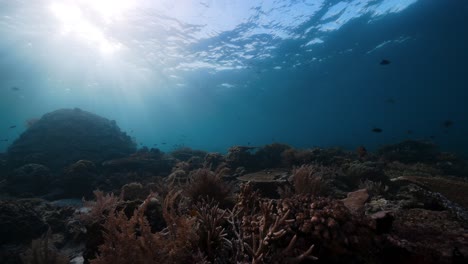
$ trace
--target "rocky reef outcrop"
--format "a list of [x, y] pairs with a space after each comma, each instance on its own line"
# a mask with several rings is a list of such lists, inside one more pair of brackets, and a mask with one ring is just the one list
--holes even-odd
[[136, 145], [127, 134], [120, 130], [115, 121], [107, 119], [83, 110], [76, 108], [74, 109], [61, 109], [46, 114], [21, 135], [8, 149], [7, 156], [7, 164], [12, 168], [16, 168], [26, 164], [33, 163], [45, 165], [52, 170], [59, 170], [79, 160], [89, 160], [98, 164], [106, 160], [118, 158], [126, 156], [136, 150]]

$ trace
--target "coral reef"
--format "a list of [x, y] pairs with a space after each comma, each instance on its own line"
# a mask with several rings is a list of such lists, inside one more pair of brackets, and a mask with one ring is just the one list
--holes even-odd
[[392, 251], [393, 254], [388, 254], [387, 263], [426, 263], [430, 264], [441, 263], [464, 263], [468, 254], [468, 236], [465, 229], [458, 223], [446, 212], [440, 212], [421, 209], [412, 209], [403, 211], [396, 214], [392, 233], [388, 235], [388, 242], [400, 250]]
[[385, 175], [383, 170], [385, 164], [379, 162], [367, 161], [363, 162], [357, 161], [352, 161], [354, 162], [347, 163], [343, 165], [343, 173], [340, 178], [344, 182], [347, 184], [350, 189], [357, 188], [362, 181], [370, 180], [368, 181], [387, 183], [389, 180], [387, 176]]
[[232, 186], [231, 186], [222, 180], [222, 174], [217, 174], [207, 169], [198, 169], [191, 172], [189, 176], [189, 182], [185, 186], [185, 192], [192, 200], [194, 202], [200, 201], [202, 199], [212, 199], [218, 203], [219, 203], [221, 207], [225, 207], [231, 204]]
[[[17, 167], [15, 161], [0, 168], [1, 197], [8, 197], [0, 201], [0, 262], [9, 264], [30, 263], [63, 263], [65, 254], [71, 263], [224, 263], [466, 263], [468, 254], [468, 203], [465, 195], [468, 188], [463, 172], [464, 161], [456, 156], [435, 151], [432, 146], [411, 142], [404, 142], [381, 151], [380, 158], [363, 148], [350, 153], [339, 149], [312, 149], [298, 150], [284, 144], [273, 144], [262, 147], [233, 146], [226, 155], [193, 150], [186, 148], [167, 154], [157, 149], [143, 148], [136, 152], [100, 161], [77, 159], [49, 169], [47, 164], [26, 164]], [[52, 201], [42, 200], [60, 197], [85, 197], [94, 190], [94, 200], [63, 199]], [[20, 199], [26, 196], [39, 196], [44, 199]], [[38, 121], [29, 130], [39, 128], [42, 121]]]
[[26, 164], [14, 170], [12, 173], [8, 174], [5, 180], [6, 191], [11, 194], [16, 195], [27, 196], [43, 194], [49, 189], [49, 185], [53, 178], [53, 176], [49, 169], [45, 166], [40, 164]]
[[190, 148], [186, 147], [182, 147], [172, 151], [168, 154], [170, 155], [176, 159], [180, 161], [188, 161], [193, 158], [196, 157], [201, 158], [199, 159], [203, 160], [207, 154], [207, 152], [200, 150], [194, 150]]
[[75, 197], [80, 198], [84, 196], [88, 196], [92, 193], [93, 188], [96, 184], [95, 181], [97, 177], [97, 172], [95, 164], [91, 161], [87, 160], [79, 160], [65, 169], [63, 174], [59, 181], [59, 185], [63, 186], [64, 191], [62, 197]]
[[51, 232], [49, 228], [49, 231], [40, 239], [33, 240], [31, 243], [31, 248], [26, 251], [22, 258], [23, 263], [28, 264], [65, 264], [69, 263], [69, 258], [62, 254], [57, 251], [50, 242]]
[[286, 151], [292, 149], [292, 147], [288, 145], [284, 144], [276, 143], [271, 144], [263, 146], [256, 151], [254, 155], [254, 159], [256, 160], [256, 166], [261, 169], [282, 167], [284, 166], [283, 162], [283, 158], [282, 154]]
[[290, 180], [293, 184], [295, 192], [298, 194], [310, 194], [316, 196], [323, 196], [330, 192], [331, 187], [330, 183], [336, 176], [336, 171], [332, 168], [316, 165], [304, 165], [294, 169]]
[[459, 180], [449, 179], [451, 178], [432, 177], [410, 176], [403, 176], [396, 179], [398, 180], [411, 182], [428, 189], [431, 191], [439, 193], [443, 195], [450, 200], [457, 203], [463, 207], [468, 210], [468, 182]]
[[144, 172], [149, 172], [155, 174], [164, 174], [169, 172], [175, 163], [174, 159], [165, 155], [158, 149], [143, 149], [129, 156], [121, 158], [103, 161], [102, 165], [107, 171], [116, 172], [129, 172], [133, 171]]
[[0, 244], [23, 241], [24, 240], [30, 240], [38, 237], [47, 230], [47, 225], [40, 213], [36, 211], [36, 206], [39, 201], [23, 200], [18, 200], [16, 201], [0, 201], [0, 233], [2, 234], [0, 237]]
[[423, 141], [407, 140], [400, 143], [392, 145], [388, 145], [383, 147], [378, 150], [378, 154], [385, 160], [390, 161], [398, 161], [404, 163], [414, 163], [418, 162], [427, 163], [432, 162], [436, 160], [439, 153], [437, 147], [432, 143]]
[[265, 197], [274, 198], [278, 198], [277, 189], [285, 187], [288, 183], [287, 180], [290, 174], [289, 172], [281, 169], [273, 169], [269, 170], [264, 170], [246, 174], [241, 176], [237, 177], [237, 180], [242, 183], [246, 183], [248, 182], [256, 189]]
[[8, 156], [8, 165], [14, 169], [25, 164], [34, 163], [42, 164], [53, 170], [59, 170], [79, 160], [88, 160], [98, 163], [115, 158], [123, 157], [135, 151], [136, 146], [129, 136], [121, 132], [115, 122], [82, 110], [77, 108], [73, 109], [62, 109], [46, 114], [9, 146], [7, 154]]

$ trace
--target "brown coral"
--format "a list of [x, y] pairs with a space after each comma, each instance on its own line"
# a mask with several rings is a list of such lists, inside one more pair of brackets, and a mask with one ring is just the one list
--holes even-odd
[[328, 181], [334, 177], [334, 170], [330, 168], [316, 165], [302, 165], [302, 166], [293, 170], [292, 176], [291, 180], [292, 180], [295, 191], [298, 194], [311, 194], [317, 196], [321, 196], [326, 195], [329, 191], [330, 186]]
[[212, 199], [219, 203], [221, 207], [225, 207], [232, 204], [231, 199], [232, 192], [231, 191], [231, 186], [224, 182], [221, 175], [215, 173], [207, 169], [199, 169], [194, 171], [189, 174], [190, 179], [188, 183], [185, 187], [186, 193], [194, 202], [200, 201], [203, 199]]

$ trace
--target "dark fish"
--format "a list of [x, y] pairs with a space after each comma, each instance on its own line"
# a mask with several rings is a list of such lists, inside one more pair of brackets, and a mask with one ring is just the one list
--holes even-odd
[[443, 126], [446, 128], [448, 128], [452, 126], [453, 126], [453, 121], [449, 120], [447, 120], [443, 122]]
[[380, 128], [374, 128], [373, 127], [372, 132], [376, 133], [380, 133], [384, 131]]
[[435, 136], [430, 135], [432, 136], [428, 137], [431, 139], [435, 139]]
[[15, 91], [20, 91], [20, 88], [16, 86], [14, 86], [10, 88], [12, 89], [10, 90]]
[[411, 130], [407, 130], [407, 134], [413, 134], [413, 131]]
[[386, 59], [382, 59], [380, 63], [380, 65], [389, 65], [391, 62], [390, 61]]
[[252, 143], [248, 142], [247, 145], [250, 145]]
[[386, 103], [391, 104], [395, 104], [396, 103], [395, 99], [391, 98], [389, 98], [385, 100]]
[[15, 125], [13, 125], [8, 128], [12, 129], [18, 127]]
[[165, 142], [160, 143], [163, 145], [164, 145], [168, 144]]
[[4, 139], [0, 140], [2, 142], [7, 142], [9, 140], [7, 139]]

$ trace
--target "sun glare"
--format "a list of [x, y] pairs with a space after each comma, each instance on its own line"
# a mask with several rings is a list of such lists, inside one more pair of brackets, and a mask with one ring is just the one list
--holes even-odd
[[82, 0], [80, 1], [64, 1], [52, 3], [50, 9], [60, 23], [62, 28], [61, 32], [65, 35], [70, 34], [77, 37], [82, 40], [95, 47], [103, 54], [110, 54], [115, 52], [121, 48], [122, 44], [116, 41], [113, 41], [112, 38], [105, 33], [104, 29], [98, 27], [90, 18], [86, 16], [88, 9], [99, 15], [102, 20], [107, 24], [112, 23], [112, 21], [120, 19], [123, 17], [124, 12], [128, 10], [134, 6], [134, 1], [120, 1], [98, 0]]

